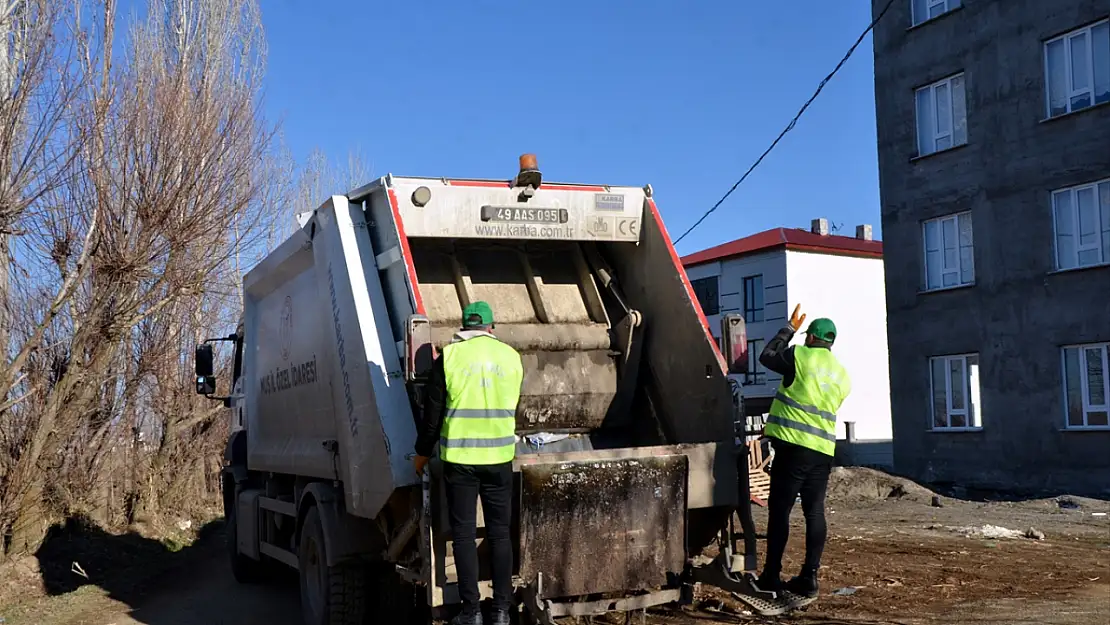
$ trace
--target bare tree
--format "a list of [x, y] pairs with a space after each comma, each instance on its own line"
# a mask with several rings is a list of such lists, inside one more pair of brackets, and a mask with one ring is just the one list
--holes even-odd
[[[241, 256], [259, 253], [273, 227], [273, 205], [288, 195], [275, 174], [273, 133], [258, 108], [265, 49], [258, 9], [253, 0], [150, 0], [145, 20], [130, 24], [118, 59], [113, 54], [118, 33], [115, 0], [22, 0], [10, 15], [28, 43], [18, 48], [20, 76], [14, 89], [36, 89], [20, 108], [0, 102], [0, 148], [21, 155], [29, 174], [9, 164], [0, 173], [0, 234], [15, 238], [21, 263], [0, 273], [21, 276], [17, 282], [0, 283], [11, 334], [0, 377], [4, 392], [0, 420], [0, 534], [35, 525], [26, 521], [48, 509], [61, 513], [90, 505], [82, 495], [94, 491], [113, 454], [130, 453], [132, 467], [150, 467], [146, 474], [133, 473], [127, 486], [129, 507], [156, 514], [162, 497], [181, 498], [189, 483], [203, 482], [214, 442], [219, 439], [218, 409], [188, 392], [189, 349], [211, 331], [207, 323], [235, 316]], [[69, 32], [69, 58], [44, 41]], [[45, 93], [51, 115], [27, 104], [36, 93]], [[62, 78], [48, 79], [42, 67], [60, 63]]]
[[[21, 251], [19, 238], [34, 215], [50, 208], [43, 200], [65, 183], [82, 138], [69, 122], [68, 113], [79, 91], [81, 76], [72, 71], [75, 48], [74, 41], [58, 43], [53, 36], [66, 17], [67, 2], [56, 0], [4, 0], [0, 2], [0, 345], [4, 349], [0, 365], [0, 442], [6, 450], [19, 452], [28, 430], [20, 417], [28, 412], [23, 404], [50, 381], [31, 377], [28, 368], [31, 346], [42, 342], [50, 321], [24, 334], [16, 331], [17, 321], [36, 316], [51, 307], [44, 303], [64, 301], [63, 293], [73, 285], [61, 285], [53, 299], [47, 295], [51, 288], [35, 281], [35, 267], [17, 267], [12, 256]], [[19, 480], [11, 460], [0, 462], [0, 491], [9, 495], [0, 499], [0, 530], [11, 533], [17, 510], [10, 504], [26, 493], [24, 487], [12, 488]]]
[[[337, 193], [344, 193], [370, 182], [371, 168], [366, 163], [360, 152], [354, 151], [350, 152], [345, 163], [334, 163], [329, 160], [324, 152], [318, 148], [311, 152], [303, 167], [296, 176], [290, 200], [293, 214], [299, 215], [313, 211], [330, 196]], [[290, 218], [288, 229], [295, 227], [295, 221]], [[283, 230], [282, 234], [287, 234], [289, 230]]]
[[191, 351], [198, 342], [234, 326], [242, 307], [241, 274], [295, 227], [294, 215], [317, 207], [327, 196], [369, 182], [370, 171], [357, 153], [333, 165], [317, 150], [301, 168], [280, 147], [259, 106], [265, 47], [256, 0], [147, 0], [145, 18], [128, 22], [117, 16], [116, 0], [0, 0], [0, 294], [0, 509], [0, 532], [7, 549], [28, 548], [41, 536], [47, 522], [62, 515], [91, 512], [107, 523], [189, 508], [218, 493], [213, 478], [227, 430], [221, 407], [191, 393]]

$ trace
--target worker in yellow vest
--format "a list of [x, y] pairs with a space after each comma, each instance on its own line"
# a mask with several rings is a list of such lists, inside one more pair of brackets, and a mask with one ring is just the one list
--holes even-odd
[[[784, 376], [771, 406], [764, 433], [771, 441], [774, 452], [771, 473], [766, 563], [757, 583], [760, 590], [778, 592], [782, 591], [792, 607], [801, 607], [814, 602], [818, 593], [817, 575], [827, 535], [824, 507], [828, 482], [833, 462], [836, 439], [836, 414], [851, 389], [850, 376], [831, 351], [837, 332], [835, 324], [828, 318], [815, 319], [808, 327], [804, 345], [789, 346], [790, 341], [806, 319], [797, 305], [788, 324], [767, 344], [760, 357], [760, 362], [770, 370]], [[780, 577], [783, 557], [789, 534], [789, 518], [796, 499], [800, 496], [806, 525], [805, 560], [800, 574], [783, 584]]]
[[451, 621], [452, 625], [483, 625], [478, 584], [478, 557], [476, 543], [476, 503], [481, 496], [487, 540], [490, 545], [493, 592], [492, 625], [508, 625], [513, 592], [511, 579], [513, 559], [510, 530], [516, 415], [523, 377], [521, 357], [513, 348], [494, 337], [494, 314], [488, 303], [477, 300], [464, 308], [462, 326], [434, 363], [424, 402], [424, 419], [415, 448], [415, 469], [421, 475], [437, 442], [443, 468], [459, 592], [463, 610]]

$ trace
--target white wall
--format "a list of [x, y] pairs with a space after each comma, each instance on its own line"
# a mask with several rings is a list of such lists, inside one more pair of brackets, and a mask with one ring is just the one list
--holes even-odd
[[[785, 264], [788, 283], [788, 298], [787, 315], [799, 303], [807, 317], [806, 324], [818, 317], [829, 317], [837, 325], [838, 334], [833, 351], [850, 374], [853, 389], [838, 414], [838, 436], [844, 438], [844, 421], [854, 421], [857, 440], [892, 438], [883, 263], [881, 259], [859, 258], [794, 251], [787, 251]], [[801, 343], [805, 336], [800, 333], [795, 336], [795, 343]]]
[[[789, 312], [786, 305], [787, 293], [786, 283], [787, 273], [786, 250], [778, 250], [727, 259], [686, 268], [690, 280], [714, 276], [719, 276], [720, 314], [706, 315], [714, 335], [719, 339], [721, 314], [732, 312], [744, 313], [744, 277], [763, 275], [764, 320], [758, 323], [745, 318], [748, 340], [762, 339], [765, 345], [786, 323]], [[775, 394], [782, 377], [767, 370], [757, 363], [758, 376], [749, 377], [748, 381], [759, 380], [761, 384], [745, 383], [745, 376], [732, 376], [744, 385], [743, 390], [745, 397], [770, 397]]]

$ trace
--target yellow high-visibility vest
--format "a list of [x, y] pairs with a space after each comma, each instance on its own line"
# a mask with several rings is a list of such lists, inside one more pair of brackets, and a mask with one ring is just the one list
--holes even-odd
[[794, 350], [795, 368], [796, 372], [793, 383], [787, 387], [780, 386], [772, 403], [764, 432], [766, 436], [798, 445], [831, 456], [835, 454], [837, 412], [851, 390], [851, 382], [846, 370], [828, 349], [797, 346]]
[[520, 355], [511, 347], [490, 335], [480, 335], [460, 342], [448, 344], [443, 350], [444, 368], [447, 391], [446, 412], [440, 438], [440, 457], [447, 462], [470, 465], [489, 465], [511, 462], [515, 455], [515, 437], [516, 411], [520, 396], [523, 368]]

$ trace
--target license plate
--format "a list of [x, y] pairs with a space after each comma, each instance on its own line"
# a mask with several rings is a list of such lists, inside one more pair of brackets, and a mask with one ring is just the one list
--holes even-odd
[[550, 208], [507, 207], [483, 206], [481, 210], [481, 221], [524, 223], [559, 224], [568, 222], [568, 213], [566, 209]]

